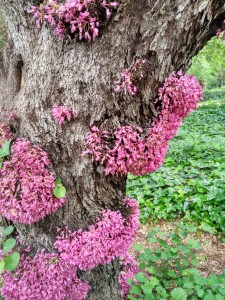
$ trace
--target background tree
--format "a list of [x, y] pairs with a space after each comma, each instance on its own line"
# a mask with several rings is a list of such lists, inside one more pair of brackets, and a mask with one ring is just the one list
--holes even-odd
[[[21, 137], [28, 137], [47, 151], [52, 162], [52, 169], [62, 180], [67, 189], [67, 202], [60, 210], [31, 226], [15, 224], [19, 235], [24, 244], [31, 244], [38, 250], [44, 247], [50, 251], [55, 238], [57, 227], [68, 226], [73, 229], [84, 228], [93, 223], [103, 209], [120, 210], [125, 193], [126, 176], [105, 176], [103, 168], [91, 162], [88, 157], [83, 157], [82, 153], [86, 146], [85, 138], [93, 125], [112, 131], [126, 124], [137, 125], [147, 129], [157, 114], [154, 103], [158, 88], [173, 71], [186, 70], [192, 58], [216, 32], [225, 18], [225, 8], [223, 0], [176, 1], [172, 0], [160, 1], [134, 0], [122, 1], [116, 13], [102, 30], [100, 36], [93, 42], [77, 41], [76, 39], [70, 43], [66, 41], [59, 41], [48, 26], [37, 28], [27, 10], [32, 3], [28, 1], [0, 0], [4, 12], [8, 35], [8, 45], [5, 50], [3, 67], [0, 80], [1, 91], [1, 116], [5, 110], [13, 110], [20, 119], [19, 123], [13, 125], [15, 133]], [[121, 299], [118, 282], [119, 261], [115, 260], [112, 264], [98, 267], [91, 272], [82, 274], [82, 278], [87, 278], [92, 288], [87, 299]], [[149, 65], [146, 79], [135, 97], [114, 94], [112, 87], [122, 71], [132, 65], [137, 57], [147, 59]], [[52, 105], [61, 103], [77, 107], [78, 115], [75, 122], [58, 126], [51, 117]]]
[[217, 38], [219, 37], [213, 37], [206, 45], [198, 54], [198, 55], [194, 57], [192, 61], [192, 65], [189, 71], [190, 74], [193, 74], [198, 77], [206, 89], [216, 88], [224, 86], [225, 82], [225, 45], [223, 37]]

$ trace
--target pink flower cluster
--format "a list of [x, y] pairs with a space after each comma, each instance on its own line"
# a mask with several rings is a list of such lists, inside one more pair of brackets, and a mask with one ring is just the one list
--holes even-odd
[[11, 141], [13, 138], [13, 136], [11, 132], [10, 128], [6, 123], [0, 122], [0, 148], [2, 147], [2, 143], [3, 144], [7, 141]]
[[137, 128], [136, 131], [130, 126], [128, 125], [122, 127], [116, 131], [115, 136], [115, 146], [108, 152], [107, 157], [108, 157], [105, 171], [106, 175], [111, 174], [127, 174], [128, 170], [139, 160], [142, 159], [142, 156], [145, 150], [145, 145], [143, 141], [140, 136], [142, 132], [142, 128]]
[[104, 164], [107, 158], [107, 154], [109, 150], [110, 150], [108, 145], [109, 133], [106, 131], [102, 131], [94, 125], [91, 129], [91, 133], [88, 135], [87, 140], [87, 150], [82, 153], [83, 157], [84, 156], [88, 154], [90, 155], [92, 161], [100, 162], [100, 164]]
[[77, 267], [82, 270], [89, 270], [94, 268], [100, 264], [107, 264], [114, 260], [115, 258], [125, 254], [131, 244], [140, 224], [138, 220], [139, 214], [138, 206], [135, 199], [126, 198], [128, 199], [124, 199], [124, 204], [131, 212], [131, 213], [126, 220], [119, 211], [104, 211], [101, 217], [97, 219], [97, 222], [89, 227], [88, 231], [84, 231], [81, 229], [75, 232], [71, 232], [70, 230], [63, 231], [60, 236], [58, 236], [54, 246], [56, 247], [61, 254], [61, 258], [66, 262]]
[[38, 221], [48, 215], [54, 212], [60, 208], [66, 200], [65, 198], [58, 199], [53, 196], [54, 184], [54, 175], [47, 169], [50, 164], [47, 154], [37, 145], [32, 146], [31, 142], [25, 139], [17, 139], [16, 143], [11, 147], [12, 156], [11, 160], [3, 162], [3, 166], [0, 170], [1, 185], [0, 186], [0, 214], [13, 221], [25, 224], [31, 224]]
[[[158, 112], [158, 116], [153, 122], [148, 135], [144, 139], [142, 136], [142, 130], [139, 128], [134, 128], [128, 125], [122, 127], [115, 132], [115, 144], [113, 148], [108, 150], [109, 146], [107, 138], [109, 133], [103, 134], [98, 128], [94, 131], [99, 133], [97, 139], [93, 132], [87, 137], [87, 146], [88, 150], [83, 153], [88, 154], [95, 160], [106, 166], [105, 173], [108, 174], [124, 175], [129, 172], [134, 175], [142, 175], [156, 171], [162, 164], [167, 153], [169, 141], [174, 137], [182, 123], [182, 119], [188, 115], [191, 111], [195, 110], [200, 99], [202, 99], [202, 89], [198, 81], [195, 77], [188, 75], [184, 75], [180, 72], [171, 74], [166, 80], [164, 84], [159, 90], [157, 100]], [[101, 147], [99, 147], [99, 138], [101, 135]]]
[[190, 112], [195, 110], [200, 99], [202, 99], [202, 88], [199, 83], [197, 79], [192, 75], [181, 74], [183, 73], [181, 72], [173, 73], [170, 77], [165, 80], [163, 87], [159, 89], [158, 93], [158, 97], [157, 101], [162, 103], [160, 110], [162, 116], [162, 113], [167, 112], [181, 118], [187, 117]]
[[67, 121], [70, 122], [72, 118], [76, 118], [78, 113], [77, 112], [75, 109], [70, 109], [65, 105], [57, 106], [55, 105], [52, 109], [52, 115], [53, 117], [59, 124], [60, 125]]
[[142, 159], [140, 159], [127, 170], [134, 175], [142, 175], [156, 171], [163, 163], [169, 147], [169, 142], [176, 134], [182, 123], [182, 119], [188, 116], [188, 114], [196, 109], [198, 103], [203, 96], [202, 88], [195, 76], [185, 75], [180, 72], [177, 73], [173, 73], [169, 78], [167, 78], [162, 88], [159, 89], [157, 101], [159, 113], [158, 117], [153, 122], [148, 135], [145, 140], [145, 151], [143, 152]]
[[120, 80], [115, 82], [114, 92], [118, 93], [122, 91], [126, 94], [135, 95], [137, 92], [137, 88], [136, 83], [142, 79], [146, 76], [146, 71], [147, 61], [143, 59], [138, 59], [133, 65], [130, 69], [127, 69], [122, 72]]
[[42, 251], [33, 258], [22, 255], [19, 266], [15, 273], [5, 271], [3, 274], [4, 281], [4, 285], [1, 291], [2, 296], [7, 300], [25, 300], [29, 299], [42, 300], [62, 300], [66, 299], [75, 300], [81, 300], [86, 299], [90, 287], [89, 284], [80, 280], [77, 275], [77, 271], [76, 267], [69, 265], [63, 261], [61, 259], [57, 254]]
[[128, 282], [129, 279], [133, 279], [134, 277], [139, 271], [137, 264], [137, 263], [133, 257], [127, 252], [121, 257], [120, 258], [120, 263], [122, 267], [122, 270], [119, 276], [119, 282], [121, 286], [122, 294], [125, 300], [126, 298], [127, 300], [127, 296], [131, 287]]
[[6, 300], [25, 300], [29, 299], [42, 300], [62, 300], [66, 299], [75, 300], [79, 300], [86, 299], [90, 288], [89, 284], [80, 280], [77, 274], [77, 270], [90, 270], [101, 264], [106, 264], [112, 262], [116, 257], [120, 257], [121, 265], [123, 270], [119, 279], [121, 284], [124, 297], [128, 293], [129, 287], [127, 280], [133, 277], [138, 271], [134, 261], [127, 251], [134, 238], [139, 226], [139, 211], [137, 203], [134, 199], [127, 198], [122, 201], [129, 213], [125, 219], [119, 211], [104, 211], [95, 224], [89, 226], [88, 231], [79, 230], [74, 232], [68, 230], [62, 231], [60, 236], [58, 236], [54, 246], [60, 253], [47, 253], [44, 249], [32, 258], [27, 255], [28, 249], [21, 255], [21, 260], [18, 268], [14, 273], [6, 271], [3, 272], [4, 284], [1, 292]]
[[103, 22], [105, 18], [109, 18], [112, 12], [113, 8], [117, 7], [119, 3], [109, 0], [67, 0], [63, 3], [60, 3], [56, 0], [47, 0], [46, 4], [42, 4], [38, 7], [33, 5], [27, 12], [31, 13], [34, 17], [39, 28], [43, 22], [43, 21], [47, 22], [54, 30], [55, 35], [60, 39], [62, 39], [66, 36], [70, 39], [74, 36], [74, 32], [79, 34], [79, 40], [83, 39], [90, 40], [94, 39], [98, 36], [99, 32], [99, 27]]
[[7, 114], [8, 120], [9, 121], [13, 121], [18, 119], [18, 117], [14, 112], [10, 111], [9, 110]]

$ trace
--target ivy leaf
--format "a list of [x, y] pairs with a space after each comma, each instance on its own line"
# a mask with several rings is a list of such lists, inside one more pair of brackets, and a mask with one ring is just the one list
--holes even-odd
[[197, 232], [195, 231], [197, 230], [196, 226], [195, 226], [192, 224], [188, 224], [187, 231], [191, 233]]
[[181, 288], [176, 288], [172, 290], [171, 293], [172, 299], [177, 300], [186, 300], [187, 298], [187, 294], [185, 290]]
[[187, 244], [193, 249], [200, 249], [201, 247], [198, 241], [193, 239], [189, 239], [188, 241], [187, 239]]
[[176, 273], [172, 270], [168, 270], [167, 274], [168, 276], [173, 278], [176, 277]]
[[216, 231], [213, 227], [208, 224], [204, 222], [202, 222], [200, 227], [202, 230], [211, 234], [215, 234]]
[[3, 254], [7, 254], [9, 251], [13, 249], [13, 248], [16, 244], [16, 240], [12, 238], [9, 239], [5, 241], [7, 242], [4, 243], [3, 250]]
[[61, 180], [62, 179], [58, 179], [55, 181], [54, 196], [59, 199], [65, 197], [66, 195], [66, 188], [62, 185]]
[[[145, 295], [145, 296], [153, 294], [152, 293], [152, 288], [155, 286], [150, 282], [145, 282], [145, 284], [141, 285], [141, 287]], [[145, 298], [146, 300], [146, 297]]]
[[216, 298], [214, 299], [219, 300], [224, 300], [224, 296], [220, 295], [221, 294], [216, 294]]
[[193, 266], [196, 267], [198, 266], [198, 261], [195, 259], [193, 259], [190, 261]]
[[203, 289], [197, 289], [197, 294], [201, 299], [203, 297], [205, 293]]
[[0, 150], [0, 158], [7, 156], [10, 154], [10, 141], [6, 141], [6, 142], [2, 144], [2, 146]]
[[130, 293], [137, 295], [141, 295], [140, 296], [142, 295], [142, 291], [141, 286], [134, 285], [134, 287], [133, 285], [130, 291]]
[[146, 281], [147, 280], [146, 276], [142, 273], [137, 273], [134, 277], [138, 282], [142, 283]]
[[17, 267], [19, 263], [20, 259], [20, 254], [17, 252], [15, 252], [11, 254], [4, 259], [5, 265], [5, 269], [9, 271], [14, 271]]
[[155, 277], [152, 276], [150, 279], [150, 283], [154, 286], [158, 284], [159, 284], [159, 280]]
[[144, 246], [143, 248], [143, 245], [135, 244], [133, 246], [135, 250], [139, 251], [143, 250]]
[[211, 290], [208, 290], [206, 294], [203, 299], [204, 300], [209, 300], [213, 299], [213, 294]]
[[156, 273], [154, 267], [146, 267], [146, 271], [150, 274], [155, 274]]
[[58, 177], [55, 181], [55, 186], [62, 183], [61, 179], [59, 178]]
[[14, 227], [10, 225], [11, 226], [9, 226], [5, 228], [4, 228], [3, 232], [2, 232], [4, 236], [8, 236], [9, 235], [13, 232], [14, 228]]
[[60, 199], [61, 198], [65, 197], [66, 193], [66, 188], [64, 186], [60, 185], [60, 186], [55, 187], [54, 191], [54, 195], [55, 197]]

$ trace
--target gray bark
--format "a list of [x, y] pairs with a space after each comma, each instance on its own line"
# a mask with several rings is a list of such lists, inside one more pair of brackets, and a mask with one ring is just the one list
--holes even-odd
[[[0, 0], [4, 11], [9, 40], [5, 53], [0, 78], [0, 110], [12, 108], [20, 118], [20, 123], [14, 126], [19, 137], [28, 137], [48, 152], [55, 172], [62, 180], [68, 191], [66, 204], [57, 212], [32, 226], [16, 225], [19, 234], [24, 243], [35, 245], [36, 249], [44, 247], [50, 250], [54, 241], [56, 228], [68, 225], [71, 229], [85, 228], [92, 223], [103, 209], [118, 209], [125, 194], [126, 177], [105, 176], [102, 167], [97, 166], [81, 154], [85, 147], [85, 137], [93, 124], [108, 130], [113, 130], [125, 124], [136, 124], [147, 128], [154, 116], [154, 100], [158, 87], [173, 70], [186, 70], [192, 58], [214, 34], [225, 18], [225, 6], [223, 0], [122, 0], [117, 13], [101, 31], [101, 36], [91, 43], [76, 41], [71, 43], [58, 41], [47, 25], [38, 30], [26, 10], [32, 2], [23, 0]], [[85, 275], [91, 281], [92, 287], [88, 299], [121, 299], [117, 280], [118, 264], [116, 260], [113, 264], [99, 267]], [[112, 90], [113, 82], [118, 79], [121, 71], [131, 65], [137, 57], [146, 58], [149, 63], [148, 74], [137, 96], [133, 97], [114, 94]], [[59, 126], [51, 119], [51, 106], [64, 103], [79, 109], [78, 117], [74, 122]]]

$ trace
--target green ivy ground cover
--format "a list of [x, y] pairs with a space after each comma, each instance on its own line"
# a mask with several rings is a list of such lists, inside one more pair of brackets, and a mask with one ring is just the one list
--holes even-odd
[[141, 211], [141, 222], [156, 221], [160, 219], [172, 220], [178, 217], [182, 217], [186, 220], [194, 221], [204, 230], [213, 233], [217, 231], [223, 234], [225, 233], [225, 102], [219, 101], [208, 101], [203, 103], [200, 107], [185, 120], [177, 135], [170, 144], [170, 149], [164, 164], [158, 171], [152, 174], [141, 177], [128, 176], [127, 193], [138, 200]]
[[133, 245], [139, 252], [139, 273], [134, 276], [134, 278], [128, 281], [131, 287], [128, 297], [131, 300], [141, 299], [148, 300], [196, 300], [200, 299], [207, 300], [225, 300], [225, 269], [221, 275], [210, 274], [208, 277], [203, 277], [197, 269], [200, 261], [204, 261], [205, 257], [201, 255], [196, 255], [201, 253], [201, 245], [196, 239], [189, 238], [188, 234], [196, 231], [195, 226], [188, 224], [186, 226], [180, 222], [176, 226], [173, 231], [165, 233], [161, 231], [160, 226], [149, 233], [147, 240], [150, 243], [156, 245], [152, 249], [143, 247], [139, 245]]

